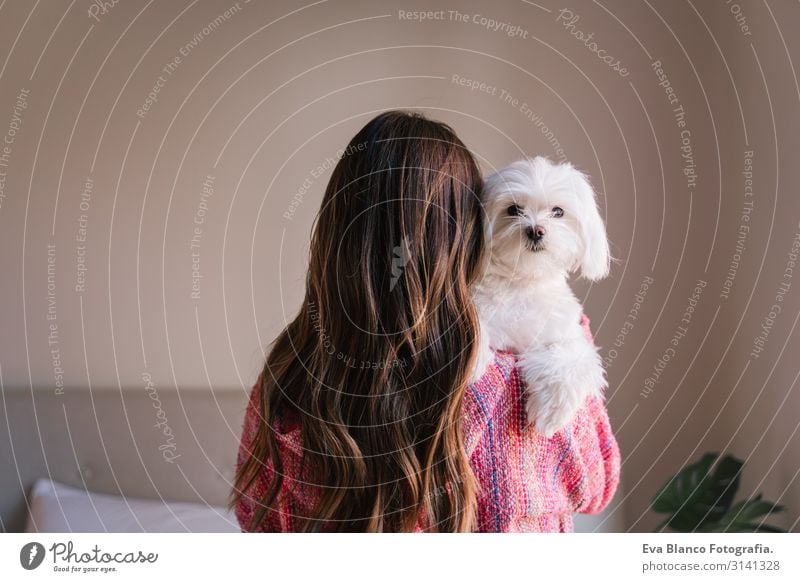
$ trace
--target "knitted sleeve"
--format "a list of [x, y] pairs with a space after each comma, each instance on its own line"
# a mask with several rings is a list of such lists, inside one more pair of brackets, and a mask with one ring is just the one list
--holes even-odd
[[[543, 501], [541, 508], [545, 513], [550, 512], [559, 515], [576, 512], [594, 514], [599, 513], [609, 504], [618, 486], [620, 475], [620, 451], [611, 428], [606, 408], [603, 401], [604, 396], [590, 396], [568, 426], [548, 439], [533, 430], [528, 430], [530, 444], [536, 451], [536, 456], [545, 477], [537, 482], [536, 486]], [[588, 317], [584, 314], [581, 320], [587, 339], [593, 342]], [[567, 530], [571, 531], [572, 526], [570, 517]]]
[[[274, 477], [274, 471], [271, 463], [266, 460], [254, 481], [237, 502], [234, 508], [236, 517], [242, 531], [280, 531], [280, 521], [272, 512], [268, 512], [266, 519], [260, 526], [254, 526], [250, 523], [260, 498], [269, 483]], [[256, 383], [251, 390], [247, 408], [245, 412], [241, 438], [236, 463], [237, 470], [252, 454], [253, 440], [260, 421], [260, 413], [259, 382]]]
[[[621, 456], [617, 441], [614, 436], [606, 408], [602, 396], [588, 397], [586, 407], [579, 413], [579, 417], [572, 424], [573, 435], [580, 444], [583, 458], [591, 487], [584, 503], [575, 508], [577, 512], [593, 514], [601, 512], [611, 500], [619, 484]], [[581, 323], [589, 340], [593, 342], [589, 318], [583, 313]]]
[[[242, 531], [263, 532], [285, 532], [294, 531], [299, 526], [297, 518], [307, 515], [313, 502], [314, 492], [308, 487], [302, 477], [302, 448], [299, 425], [290, 418], [283, 418], [273, 428], [277, 441], [282, 465], [282, 486], [274, 503], [265, 513], [262, 522], [255, 526], [249, 523], [254, 513], [261, 505], [260, 500], [276, 475], [274, 466], [269, 458], [261, 459], [261, 469], [254, 481], [235, 505], [234, 511]], [[260, 404], [260, 382], [256, 382], [251, 391], [248, 405], [245, 413], [240, 444], [237, 456], [237, 470], [252, 454], [253, 440], [259, 424], [263, 422]]]

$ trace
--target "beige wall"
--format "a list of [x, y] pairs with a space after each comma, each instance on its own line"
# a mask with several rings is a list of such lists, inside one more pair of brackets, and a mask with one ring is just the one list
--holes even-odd
[[[310, 226], [331, 169], [318, 170], [374, 113], [391, 108], [418, 108], [453, 125], [487, 170], [523, 155], [563, 156], [593, 176], [618, 262], [607, 282], [577, 286], [609, 364], [609, 406], [624, 458], [624, 482], [605, 526], [648, 531], [658, 520], [646, 507], [657, 487], [678, 468], [711, 449], [747, 458], [743, 494], [759, 490], [791, 507], [781, 523], [796, 530], [800, 506], [797, 362], [800, 274], [784, 279], [790, 247], [800, 228], [797, 165], [800, 91], [791, 65], [800, 55], [796, 34], [800, 9], [795, 2], [627, 2], [573, 0], [571, 29], [555, 2], [364, 3], [322, 2], [302, 9], [294, 2], [122, 2], [90, 17], [90, 2], [81, 0], [65, 14], [68, 3], [7, 1], [0, 12], [0, 133], [13, 139], [0, 162], [0, 326], [0, 372], [4, 388], [31, 386], [54, 394], [90, 384], [95, 389], [145, 386], [145, 373], [161, 388], [240, 390], [251, 386], [268, 343], [298, 307]], [[759, 357], [749, 356], [781, 282], [791, 283]], [[750, 226], [728, 295], [723, 296], [740, 224]], [[705, 282], [685, 334], [670, 346], [698, 280]], [[598, 47], [621, 62], [609, 67], [570, 32], [593, 33]], [[443, 19], [420, 23], [402, 18], [398, 10], [444, 10]], [[675, 352], [647, 397], [642, 394], [658, 360], [672, 346]], [[652, 64], [659, 60], [679, 102], [671, 105]], [[628, 317], [643, 281], [653, 278], [634, 321]], [[752, 151], [752, 196], [745, 196], [745, 151]], [[696, 179], [685, 176], [681, 145], [690, 146]], [[454, 75], [486, 84], [474, 91], [454, 81]], [[162, 85], [150, 110], [139, 112], [157, 83]], [[492, 31], [479, 16], [508, 24]], [[742, 217], [745, 200], [754, 203], [747, 224]], [[193, 266], [202, 277], [193, 298]], [[622, 328], [630, 330], [620, 346], [613, 345]], [[684, 129], [672, 109], [683, 106]]]

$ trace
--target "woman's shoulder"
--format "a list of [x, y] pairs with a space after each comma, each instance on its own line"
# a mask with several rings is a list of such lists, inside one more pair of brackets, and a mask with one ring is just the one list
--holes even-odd
[[[551, 437], [544, 436], [528, 423], [525, 411], [525, 382], [516, 369], [517, 356], [509, 352], [495, 352], [495, 357], [483, 377], [468, 387], [464, 402], [465, 442], [472, 467], [485, 494], [479, 500], [480, 531], [554, 531], [571, 529], [572, 512], [596, 513], [607, 506], [616, 489], [620, 468], [619, 449], [612, 431], [603, 399], [597, 396], [590, 396], [568, 425]], [[588, 340], [592, 341], [588, 318], [584, 315], [580, 322]]]

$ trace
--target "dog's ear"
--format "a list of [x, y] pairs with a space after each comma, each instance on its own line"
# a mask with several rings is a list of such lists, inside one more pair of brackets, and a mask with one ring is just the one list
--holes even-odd
[[582, 277], [593, 281], [602, 279], [608, 275], [611, 261], [608, 241], [605, 226], [598, 210], [595, 198], [595, 194], [586, 175], [574, 168], [571, 168], [571, 180], [575, 194], [581, 207], [579, 215], [579, 228], [583, 244], [583, 255], [579, 261]]

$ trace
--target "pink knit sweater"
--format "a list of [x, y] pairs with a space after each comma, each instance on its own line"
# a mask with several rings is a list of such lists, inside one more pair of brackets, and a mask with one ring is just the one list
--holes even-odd
[[[619, 482], [620, 454], [602, 399], [590, 396], [569, 425], [548, 439], [527, 425], [523, 403], [523, 386], [515, 366], [516, 356], [507, 352], [498, 352], [494, 362], [483, 377], [468, 388], [463, 405], [465, 444], [472, 468], [481, 489], [478, 499], [478, 532], [568, 532], [573, 530], [572, 513], [598, 513], [611, 501]], [[256, 531], [296, 531], [295, 515], [309, 515], [316, 496], [313, 486], [303, 483], [299, 468], [302, 451], [299, 424], [284, 420], [276, 426], [284, 472], [284, 481], [277, 500], [277, 510], [267, 511], [265, 521]], [[253, 512], [255, 504], [274, 475], [271, 465], [267, 459], [264, 469], [248, 493], [234, 509], [243, 531]], [[245, 418], [237, 463], [241, 464], [250, 452], [253, 435], [260, 419], [258, 391], [253, 388]], [[581, 322], [590, 340], [589, 319], [584, 315]]]

